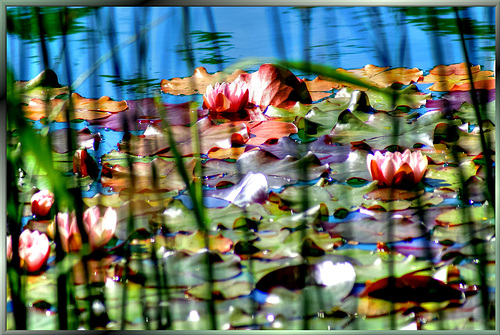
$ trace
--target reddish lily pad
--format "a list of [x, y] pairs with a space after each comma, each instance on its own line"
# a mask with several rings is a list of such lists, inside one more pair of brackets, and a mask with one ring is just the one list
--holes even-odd
[[276, 121], [270, 121], [264, 121], [247, 123], [248, 129], [249, 129], [250, 137], [246, 143], [248, 145], [258, 145], [274, 139], [277, 140], [283, 137], [288, 136], [297, 132], [297, 129], [295, 125], [291, 123]]
[[415, 302], [420, 304], [430, 302], [451, 302], [462, 303], [466, 300], [464, 294], [459, 290], [453, 288], [440, 281], [427, 276], [409, 274], [393, 279], [393, 285], [390, 285], [391, 281], [390, 278], [385, 278], [369, 284], [361, 294], [360, 297], [370, 297], [400, 303], [411, 302]]
[[264, 108], [270, 105], [283, 108], [292, 107], [298, 101], [305, 103], [312, 103], [311, 98], [304, 81], [296, 77], [292, 72], [285, 68], [271, 64], [262, 64], [258, 71], [250, 74], [241, 74], [236, 81], [246, 82], [248, 86], [250, 94], [249, 101], [262, 108]]

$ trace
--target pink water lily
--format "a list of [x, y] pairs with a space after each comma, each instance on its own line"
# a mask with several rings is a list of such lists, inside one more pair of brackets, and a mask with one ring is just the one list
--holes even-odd
[[31, 198], [31, 209], [33, 214], [39, 216], [46, 216], [49, 212], [54, 202], [54, 194], [48, 190], [41, 190], [33, 195]]
[[108, 207], [103, 216], [101, 216], [101, 209], [97, 206], [86, 209], [83, 215], [84, 226], [88, 234], [90, 246], [93, 250], [101, 247], [107, 244], [113, 236], [116, 229], [117, 221], [117, 213], [112, 207]]
[[12, 237], [10, 234], [7, 238], [7, 259], [9, 262], [12, 258]]
[[21, 234], [19, 238], [19, 254], [21, 261], [21, 266], [26, 267], [28, 272], [34, 272], [39, 270], [42, 266], [46, 264], [50, 251], [50, 247], [48, 237], [44, 234], [37, 231], [30, 231], [29, 229], [25, 229]]
[[249, 91], [246, 84], [237, 82], [227, 83], [216, 83], [214, 86], [210, 85], [207, 87], [206, 92], [203, 96], [204, 103], [204, 107], [207, 108], [210, 112], [219, 113], [219, 112], [232, 113], [240, 111], [244, 109], [248, 103]]
[[406, 189], [410, 188], [422, 180], [428, 165], [427, 158], [419, 151], [411, 153], [409, 149], [406, 149], [403, 153], [397, 152], [393, 153], [389, 152], [383, 154], [379, 151], [375, 152], [375, 156], [371, 154], [367, 155], [367, 163], [368, 169], [373, 179], [379, 181], [379, 185], [384, 185], [389, 187]]
[[70, 213], [58, 213], [56, 219], [61, 241], [61, 246], [65, 252], [71, 252], [80, 250], [82, 245], [82, 241], [80, 233], [77, 225], [76, 216], [74, 212]]

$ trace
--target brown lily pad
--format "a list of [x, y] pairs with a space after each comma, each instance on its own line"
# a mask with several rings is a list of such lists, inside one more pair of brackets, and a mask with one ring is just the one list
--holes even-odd
[[194, 70], [194, 74], [190, 77], [180, 78], [175, 78], [168, 80], [163, 79], [161, 82], [161, 88], [163, 92], [175, 95], [189, 95], [199, 93], [204, 94], [207, 86], [219, 82], [232, 82], [241, 74], [247, 73], [240, 69], [236, 69], [233, 73], [229, 75], [223, 72], [217, 72], [213, 74], [209, 74], [204, 67], [198, 67]]

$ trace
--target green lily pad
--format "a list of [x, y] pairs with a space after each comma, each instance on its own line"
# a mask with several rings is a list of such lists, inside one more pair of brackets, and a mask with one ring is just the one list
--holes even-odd
[[[457, 191], [462, 187], [460, 180], [460, 176], [457, 172], [457, 167], [447, 166], [433, 169], [428, 169], [425, 175], [424, 180], [425, 182], [430, 184], [437, 188], [442, 189], [447, 189]], [[476, 170], [474, 162], [470, 160], [461, 163], [459, 167], [461, 171], [465, 181], [476, 174]]]
[[[396, 106], [407, 106], [413, 109], [418, 108], [425, 104], [426, 100], [431, 99], [431, 93], [425, 94], [420, 93], [416, 85], [412, 84], [403, 89], [395, 91], [394, 98], [394, 99], [388, 98], [392, 95], [383, 94], [370, 90], [366, 92], [369, 98], [372, 107], [377, 110], [389, 111], [393, 110]], [[392, 89], [384, 89], [389, 92], [394, 92]]]
[[[327, 229], [329, 233], [336, 236], [340, 236], [350, 241], [362, 243], [374, 243], [383, 242], [385, 243], [401, 241], [422, 236], [427, 233], [427, 229], [418, 221], [414, 222], [404, 219], [393, 218], [391, 221], [387, 216], [385, 220], [364, 219], [334, 224], [329, 224]], [[392, 232], [392, 237], [389, 236], [389, 232]]]
[[[213, 289], [212, 294], [217, 296], [221, 299], [232, 299], [250, 294], [252, 290], [251, 284], [247, 281], [244, 281], [240, 279], [230, 279], [230, 280], [218, 282], [213, 282]], [[211, 295], [209, 291], [209, 283], [204, 283], [203, 285], [197, 286], [190, 289], [185, 292], [190, 295], [195, 297], [199, 299], [207, 300], [211, 298]]]
[[489, 205], [484, 205], [482, 206], [477, 206], [465, 208], [457, 209], [453, 209], [445, 212], [441, 214], [436, 218], [436, 222], [441, 225], [446, 226], [453, 226], [460, 225], [464, 223], [474, 223], [482, 225], [489, 224], [494, 225], [494, 209]]
[[435, 239], [439, 241], [444, 241], [449, 240], [458, 243], [466, 243], [470, 242], [475, 239], [486, 241], [491, 239], [495, 234], [495, 226], [489, 223], [485, 222], [477, 223], [470, 223], [454, 226], [444, 227], [440, 226], [436, 226], [433, 230], [431, 238]]
[[[477, 124], [477, 121], [475, 109], [473, 105], [465, 101], [460, 107], [458, 111], [454, 115], [458, 116], [465, 123]], [[495, 100], [487, 103], [482, 107], [486, 109], [486, 115], [489, 120], [494, 123], [495, 121]]]

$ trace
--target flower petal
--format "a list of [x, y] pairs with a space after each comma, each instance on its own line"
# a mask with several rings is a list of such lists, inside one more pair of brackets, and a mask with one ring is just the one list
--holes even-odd
[[384, 177], [385, 183], [388, 186], [390, 186], [395, 173], [397, 168], [396, 163], [392, 155], [391, 156], [387, 155], [384, 161], [381, 166], [381, 171]]
[[410, 188], [415, 184], [415, 180], [414, 173], [410, 166], [406, 163], [404, 163], [398, 170], [395, 174], [393, 179], [392, 182], [392, 187], [397, 188], [401, 188], [405, 189]]

